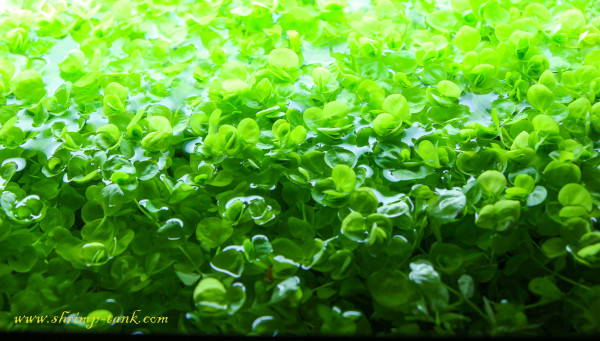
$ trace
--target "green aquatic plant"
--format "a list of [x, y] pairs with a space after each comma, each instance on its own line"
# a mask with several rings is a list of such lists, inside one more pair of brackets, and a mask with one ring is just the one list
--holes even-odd
[[[596, 0], [468, 0], [220, 0], [216, 1], [140, 0], [74, 1], [66, 0], [8, 0], [0, 9], [0, 330], [251, 335], [455, 335], [466, 336], [594, 334], [600, 332], [600, 233], [597, 220], [600, 215], [600, 3]], [[99, 320], [136, 314], [167, 317], [166, 323], [118, 323]], [[84, 322], [27, 323], [23, 316], [54, 318], [62, 314], [88, 317]]]

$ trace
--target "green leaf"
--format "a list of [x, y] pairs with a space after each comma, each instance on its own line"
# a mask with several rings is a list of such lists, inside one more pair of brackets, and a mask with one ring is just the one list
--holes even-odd
[[452, 273], [459, 269], [463, 263], [464, 253], [462, 249], [458, 246], [454, 244], [444, 243], [436, 243], [430, 250], [429, 257], [440, 270], [447, 273]]
[[[350, 199], [349, 206], [352, 210], [367, 214], [371, 213], [377, 210], [379, 204], [378, 200], [376, 196], [371, 189], [364, 187], [359, 187], [351, 194]], [[390, 208], [386, 213], [391, 214], [395, 214], [394, 210]], [[398, 208], [399, 212], [403, 212], [398, 214], [399, 215], [404, 213], [401, 208]], [[406, 210], [408, 210], [408, 206], [405, 204]]]
[[505, 169], [507, 161], [505, 154], [500, 151], [491, 149], [483, 149], [477, 152], [465, 152], [459, 155], [456, 161], [456, 165], [461, 172], [471, 175], [479, 175], [487, 170], [495, 170], [501, 172]]
[[396, 94], [388, 96], [383, 102], [382, 108], [385, 112], [391, 114], [396, 120], [401, 122], [405, 119], [409, 117], [409, 105], [405, 97], [401, 95]]
[[558, 199], [560, 203], [564, 206], [580, 206], [587, 210], [588, 212], [592, 210], [592, 198], [589, 192], [582, 185], [575, 183], [571, 183], [562, 187], [558, 195]]
[[392, 135], [398, 131], [401, 126], [401, 122], [398, 122], [394, 116], [390, 114], [386, 113], [380, 113], [372, 122], [373, 130], [377, 135], [382, 136]]
[[545, 241], [541, 246], [543, 251], [547, 257], [552, 258], [558, 257], [567, 254], [567, 243], [561, 238], [552, 238]]
[[527, 98], [532, 107], [540, 111], [544, 111], [550, 107], [554, 100], [554, 95], [552, 91], [544, 85], [540, 84], [536, 84], [532, 86], [527, 90]]
[[276, 48], [270, 52], [268, 56], [268, 60], [269, 64], [283, 69], [291, 69], [299, 67], [299, 59], [295, 52], [289, 49], [285, 48]]
[[492, 229], [501, 232], [508, 231], [514, 228], [518, 222], [521, 214], [521, 206], [519, 201], [511, 200], [501, 200], [492, 205], [490, 204], [485, 206], [479, 211], [475, 222], [477, 226], [486, 229]]
[[355, 167], [357, 162], [357, 156], [352, 152], [342, 148], [335, 147], [326, 151], [324, 159], [325, 163], [331, 168], [335, 168], [336, 165], [341, 164], [349, 166], [351, 168]]
[[528, 285], [529, 290], [533, 293], [541, 297], [543, 301], [549, 302], [558, 300], [562, 298], [563, 294], [553, 282], [547, 277], [538, 277], [531, 280]]
[[233, 232], [233, 228], [219, 218], [211, 217], [202, 219], [198, 224], [196, 230], [196, 236], [199, 241], [206, 243], [209, 247], [213, 248], [219, 246], [224, 242], [231, 236]]
[[366, 242], [368, 235], [367, 226], [365, 226], [365, 220], [362, 214], [358, 212], [352, 212], [346, 216], [342, 222], [342, 227], [341, 231], [343, 235], [352, 240], [358, 242]]
[[332, 179], [337, 188], [344, 192], [349, 192], [353, 191], [356, 186], [356, 175], [352, 168], [344, 164], [338, 164], [333, 168], [332, 175]]
[[195, 303], [202, 315], [210, 316], [213, 315], [219, 315], [225, 313], [227, 308], [228, 302], [226, 295], [226, 290], [223, 284], [217, 279], [210, 277], [201, 280], [194, 290], [193, 297]]
[[493, 170], [489, 170], [482, 173], [477, 179], [482, 189], [484, 194], [489, 197], [497, 197], [504, 192], [507, 183], [505, 178], [503, 174], [497, 171]]
[[550, 134], [559, 134], [559, 127], [557, 123], [556, 123], [554, 119], [547, 115], [542, 114], [535, 117], [532, 121], [535, 130], [537, 130], [545, 135]]
[[536, 186], [530, 194], [526, 197], [527, 206], [536, 206], [542, 203], [543, 203], [547, 196], [547, 191], [544, 187], [540, 186]]
[[466, 52], [474, 50], [479, 44], [481, 40], [481, 37], [478, 31], [472, 27], [468, 26], [462, 26], [457, 32], [454, 39], [455, 44], [462, 52]]
[[406, 275], [398, 270], [387, 269], [385, 270], [380, 270], [373, 273], [368, 277], [367, 285], [372, 296], [375, 302], [389, 309], [398, 309], [414, 300], [417, 294]]
[[223, 251], [215, 255], [212, 259], [210, 264], [213, 269], [217, 271], [233, 277], [238, 278], [242, 275], [244, 268], [244, 259], [241, 252], [235, 248], [225, 248]]
[[29, 69], [30, 70], [25, 70], [17, 74], [10, 82], [10, 87], [12, 92], [17, 99], [23, 99], [31, 101], [35, 101], [38, 100], [45, 95], [44, 82], [42, 76], [38, 71]]
[[258, 142], [260, 133], [259, 127], [255, 120], [248, 118], [241, 120], [237, 128], [240, 138], [246, 143], [251, 144], [255, 144]]
[[417, 152], [422, 159], [424, 163], [432, 167], [437, 168], [441, 166], [439, 161], [438, 152], [435, 146], [431, 142], [427, 140], [423, 140], [418, 144]]
[[462, 274], [458, 280], [458, 283], [460, 291], [466, 298], [470, 298], [474, 295], [475, 291], [475, 287], [473, 278], [469, 275], [465, 274]]
[[443, 223], [451, 221], [457, 217], [463, 210], [466, 204], [466, 198], [462, 191], [454, 190], [443, 191], [438, 197], [431, 199], [431, 203], [427, 209], [429, 215]]
[[81, 72], [84, 69], [86, 60], [83, 52], [79, 50], [71, 50], [67, 55], [63, 61], [58, 64], [59, 67], [62, 72], [70, 74]]

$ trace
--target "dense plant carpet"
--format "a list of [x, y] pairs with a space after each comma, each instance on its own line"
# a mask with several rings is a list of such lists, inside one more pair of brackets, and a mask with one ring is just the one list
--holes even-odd
[[[11, 0], [0, 3], [0, 330], [44, 330], [279, 335], [350, 334], [383, 335], [493, 335], [512, 334], [561, 335], [600, 332], [600, 209], [600, 1], [455, 0], [447, 1], [288, 0], [138, 1]], [[129, 316], [136, 310], [139, 316], [168, 316], [168, 323], [19, 323], [15, 317], [72, 314], [84, 317]]]

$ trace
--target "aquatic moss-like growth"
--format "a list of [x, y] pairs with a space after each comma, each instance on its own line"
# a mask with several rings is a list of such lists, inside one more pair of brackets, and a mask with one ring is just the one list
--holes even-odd
[[[173, 0], [41, 1], [7, 1], [0, 8], [0, 327], [1, 331], [43, 330], [264, 335], [505, 335], [568, 335], [600, 332], [600, 233], [596, 220], [600, 214], [600, 2], [592, 1], [454, 0], [450, 1], [258, 0], [177, 1]], [[105, 323], [95, 319], [136, 315], [168, 317], [159, 323]], [[23, 316], [73, 316], [72, 323], [26, 322]]]

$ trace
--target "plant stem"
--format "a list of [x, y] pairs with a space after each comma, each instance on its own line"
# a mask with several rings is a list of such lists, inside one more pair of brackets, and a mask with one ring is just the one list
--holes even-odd
[[491, 323], [488, 318], [487, 315], [484, 314], [482, 310], [477, 307], [474, 303], [459, 292], [454, 289], [448, 285], [444, 283], [442, 284], [451, 292], [461, 298], [465, 302], [480, 315], [489, 323], [491, 324]]
[[150, 215], [146, 212], [144, 208], [143, 209], [136, 198], [134, 198], [134, 201], [137, 206], [142, 213], [149, 219], [153, 222], [154, 222], [156, 226], [160, 228], [161, 227], [157, 221]]
[[181, 250], [181, 251], [192, 264], [198, 273], [198, 274], [202, 274], [202, 273], [198, 266], [192, 258], [182, 246], [177, 247]]

